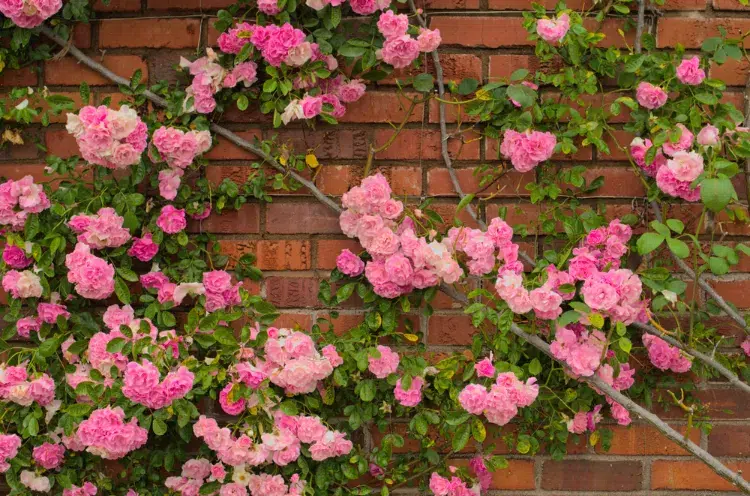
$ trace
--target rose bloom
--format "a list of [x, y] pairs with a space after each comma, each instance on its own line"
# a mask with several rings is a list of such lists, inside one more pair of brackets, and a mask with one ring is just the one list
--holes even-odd
[[421, 28], [417, 39], [420, 52], [426, 53], [436, 51], [442, 40], [439, 29], [432, 30], [423, 28]]
[[704, 146], [717, 146], [720, 142], [719, 130], [715, 126], [708, 124], [700, 130], [697, 136], [697, 141], [699, 145]]
[[704, 170], [704, 165], [703, 158], [700, 154], [693, 152], [686, 152], [682, 151], [674, 154], [672, 159], [667, 161], [667, 166], [677, 180], [682, 181], [691, 182], [697, 178]]
[[365, 264], [359, 257], [348, 249], [344, 249], [339, 255], [336, 260], [337, 268], [343, 273], [351, 277], [359, 276], [364, 270]]
[[64, 462], [65, 447], [59, 444], [45, 443], [44, 444], [34, 447], [33, 452], [33, 458], [35, 462], [42, 467], [49, 470], [57, 468]]
[[640, 105], [648, 109], [653, 110], [661, 107], [668, 101], [668, 96], [666, 92], [659, 87], [646, 82], [641, 82], [638, 86], [636, 92], [636, 99]]
[[567, 33], [570, 27], [570, 18], [568, 14], [564, 14], [556, 19], [540, 19], [537, 21], [536, 30], [538, 35], [543, 39], [549, 43], [556, 43], [561, 41]]
[[165, 205], [162, 209], [160, 214], [156, 222], [157, 226], [161, 228], [166, 234], [175, 234], [186, 228], [186, 221], [184, 209], [178, 209], [171, 205]]
[[678, 80], [684, 84], [691, 85], [700, 85], [706, 77], [706, 74], [704, 70], [700, 68], [700, 58], [697, 56], [693, 56], [692, 58], [683, 60], [676, 70]]
[[408, 67], [419, 55], [419, 42], [407, 35], [387, 39], [384, 43], [382, 51], [382, 59], [396, 69]]

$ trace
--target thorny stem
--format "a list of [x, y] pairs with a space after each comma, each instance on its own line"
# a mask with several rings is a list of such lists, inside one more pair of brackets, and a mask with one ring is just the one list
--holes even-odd
[[[712, 455], [690, 441], [685, 439], [676, 431], [658, 417], [611, 387], [597, 375], [581, 379], [594, 386], [619, 403], [627, 410], [640, 416], [671, 440], [691, 453], [719, 475], [746, 493], [750, 495], [750, 484], [738, 474], [730, 470]], [[254, 152], [266, 160], [275, 168], [287, 172], [272, 156], [226, 129], [216, 124], [212, 124], [211, 129], [241, 147]], [[69, 53], [88, 67], [119, 84], [128, 84], [129, 82], [96, 62], [72, 45]], [[537, 336], [528, 334], [515, 324], [511, 324], [511, 332], [565, 367], [565, 363], [558, 360], [551, 354], [549, 345]], [[325, 195], [311, 182], [301, 177], [295, 179], [310, 189], [311, 194], [338, 214], [342, 211], [341, 207]], [[462, 305], [466, 305], [470, 302], [467, 296], [456, 291], [453, 287], [443, 284], [439, 287], [444, 293]], [[43, 26], [40, 31], [61, 46], [65, 46], [67, 41], [56, 35], [50, 28]], [[166, 106], [166, 100], [147, 90], [143, 95], [157, 105]], [[413, 0], [409, 0], [410, 6], [416, 11]], [[424, 23], [422, 17], [418, 15], [419, 23]], [[440, 71], [440, 81], [442, 81], [442, 71]], [[724, 301], [717, 296], [717, 301]], [[293, 178], [297, 173], [291, 172]]]

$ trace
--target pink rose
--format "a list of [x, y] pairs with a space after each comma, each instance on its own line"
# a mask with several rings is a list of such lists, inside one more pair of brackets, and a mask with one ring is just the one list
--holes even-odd
[[166, 205], [161, 210], [161, 212], [156, 222], [157, 226], [161, 228], [166, 234], [175, 234], [183, 230], [187, 226], [184, 209], [178, 209], [171, 205]]
[[407, 35], [400, 36], [388, 39], [384, 42], [382, 52], [382, 59], [396, 69], [408, 67], [419, 55], [419, 42]]
[[3, 251], [2, 257], [4, 262], [13, 269], [23, 269], [33, 263], [33, 258], [27, 257], [25, 251], [18, 247], [13, 245], [6, 245]]
[[154, 258], [154, 256], [158, 253], [159, 245], [153, 242], [152, 234], [148, 232], [143, 235], [143, 238], [133, 238], [133, 243], [128, 251], [128, 255], [132, 256], [143, 262], [147, 262]]
[[366, 91], [366, 87], [361, 79], [355, 79], [341, 85], [336, 88], [336, 94], [343, 103], [351, 103], [360, 99]]
[[567, 33], [570, 27], [570, 18], [568, 14], [563, 14], [556, 19], [540, 19], [537, 21], [536, 28], [537, 34], [543, 39], [549, 43], [556, 43], [561, 41]]
[[337, 268], [343, 273], [351, 277], [358, 277], [364, 270], [365, 264], [360, 258], [348, 249], [344, 249], [339, 255], [336, 260]]
[[439, 46], [442, 40], [439, 29], [429, 30], [431, 29], [420, 28], [420, 31], [417, 40], [420, 52], [426, 53], [435, 51]]
[[33, 456], [35, 463], [44, 468], [50, 470], [57, 468], [63, 464], [64, 460], [65, 447], [60, 444], [45, 443], [33, 448]]
[[395, 14], [392, 10], [387, 10], [380, 15], [376, 26], [385, 39], [389, 39], [401, 36], [406, 35], [409, 24], [408, 17], [404, 14]]
[[691, 182], [697, 178], [702, 173], [704, 169], [703, 157], [699, 154], [694, 152], [687, 152], [681, 151], [673, 154], [673, 158], [667, 161], [667, 166], [677, 180], [682, 181]]
[[641, 82], [638, 86], [636, 92], [636, 98], [639, 104], [645, 108], [652, 110], [662, 107], [667, 102], [668, 96], [666, 92], [659, 87], [646, 82]]
[[697, 56], [693, 56], [692, 58], [684, 59], [677, 68], [676, 72], [678, 80], [684, 84], [689, 85], [700, 85], [706, 77], [706, 74], [704, 70], [700, 68], [700, 58]]
[[708, 124], [700, 130], [697, 136], [697, 142], [702, 146], [717, 146], [720, 142], [719, 130], [714, 125]]

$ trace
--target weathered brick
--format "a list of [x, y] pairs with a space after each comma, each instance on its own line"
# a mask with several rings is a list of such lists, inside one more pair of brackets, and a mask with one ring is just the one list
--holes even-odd
[[520, 18], [512, 17], [493, 17], [473, 16], [469, 17], [439, 16], [430, 19], [430, 27], [434, 29], [440, 29], [443, 44], [477, 48], [496, 48], [514, 46], [532, 46], [534, 43], [528, 39], [528, 34], [522, 25]]
[[99, 28], [99, 43], [102, 48], [194, 48], [198, 46], [200, 31], [200, 21], [193, 19], [166, 19], [115, 20], [102, 21]]
[[[676, 490], [704, 490], [727, 491], [736, 491], [737, 488], [719, 476], [703, 463], [699, 461], [677, 461], [657, 460], [652, 463], [651, 470], [651, 489], [657, 490], [661, 489]], [[739, 463], [735, 462], [726, 462], [727, 467], [733, 470], [741, 470], [746, 473], [750, 468], [750, 462]]]
[[[83, 80], [92, 86], [103, 85], [113, 85], [112, 81], [105, 77], [81, 64], [75, 59], [69, 56], [57, 61], [46, 61], [45, 66], [45, 83], [50, 85], [78, 86]], [[142, 71], [142, 81], [148, 81], [148, 68], [142, 57], [131, 55], [108, 55], [101, 59], [100, 63], [117, 74], [128, 79], [139, 69]]]
[[714, 425], [709, 436], [709, 441], [708, 448], [709, 452], [716, 456], [748, 457], [750, 454], [750, 426], [733, 424]]
[[[496, 181], [495, 185], [486, 190], [482, 195], [509, 196], [513, 197], [522, 196], [528, 196], [528, 192], [524, 187], [535, 180], [535, 172], [520, 173], [512, 169]], [[428, 185], [428, 194], [432, 196], [457, 196], [447, 169], [442, 167], [429, 169], [427, 177]], [[481, 190], [480, 183], [480, 176], [475, 174], [475, 169], [457, 169], [456, 174], [462, 189], [464, 193], [476, 192]]]
[[311, 241], [295, 240], [219, 240], [223, 252], [236, 260], [244, 254], [249, 253], [256, 255], [257, 259], [256, 264], [260, 270], [305, 270], [310, 269], [312, 264], [311, 247]]
[[[659, 20], [657, 28], [657, 42], [659, 47], [675, 47], [678, 43], [688, 48], [699, 48], [706, 38], [719, 36], [719, 26], [726, 29], [729, 37], [737, 37], [750, 29], [750, 19], [715, 18], [671, 17]], [[745, 47], [750, 46], [750, 41], [746, 40]]]
[[7, 87], [26, 86], [36, 86], [38, 82], [38, 74], [31, 65], [20, 69], [11, 69], [7, 68], [0, 72], [0, 87], [7, 86]]
[[191, 230], [195, 232], [199, 231], [223, 234], [237, 234], [260, 233], [260, 209], [258, 204], [249, 203], [241, 206], [240, 210], [228, 209], [221, 214], [212, 213], [207, 219], [200, 221], [191, 221]]
[[[433, 160], [441, 157], [440, 132], [436, 130], [426, 129], [403, 129], [396, 137], [387, 149], [376, 154], [376, 159], [390, 159]], [[479, 143], [475, 134], [465, 134], [463, 137], [464, 143], [457, 139], [449, 140], [449, 150], [453, 158], [468, 160], [479, 158]], [[390, 129], [380, 129], [375, 132], [375, 141], [378, 146], [387, 143], [394, 131]]]
[[317, 296], [319, 285], [319, 280], [307, 277], [278, 277], [274, 276], [265, 278], [265, 283], [267, 299], [273, 304], [279, 307], [284, 308], [316, 307], [320, 306]]
[[466, 345], [471, 343], [472, 336], [477, 331], [471, 324], [471, 320], [469, 316], [463, 315], [439, 315], [437, 314], [430, 317], [428, 325], [429, 330], [428, 335], [428, 343], [434, 345]]
[[408, 122], [420, 122], [423, 116], [424, 104], [419, 104], [409, 113], [411, 103], [407, 98], [415, 100], [421, 97], [414, 93], [399, 94], [387, 92], [366, 92], [358, 101], [348, 104], [346, 114], [338, 121], [357, 123], [391, 123], [398, 124], [406, 118]]
[[[326, 206], [316, 201], [315, 203], [288, 203], [276, 202], [268, 204], [266, 214], [266, 232], [274, 234], [313, 234], [340, 233], [338, 216]], [[295, 222], [290, 222], [291, 218]]]
[[[257, 158], [255, 154], [227, 140], [226, 138], [219, 136], [216, 144], [204, 156], [211, 160], [251, 160]], [[256, 139], [261, 139], [261, 131], [257, 129], [249, 129], [251, 130], [236, 131], [235, 134], [251, 143]]]
[[[611, 443], [611, 448], [607, 451], [601, 450], [599, 444], [597, 452], [614, 455], [630, 455], [637, 456], [660, 455], [689, 455], [689, 453], [667, 438], [654, 428], [646, 425], [632, 425], [628, 427], [615, 426], [609, 427], [613, 432], [613, 437]], [[690, 433], [690, 438], [695, 444], [700, 442], [700, 430], [693, 428]], [[686, 427], [674, 427], [684, 435]]]
[[94, 10], [98, 12], [133, 12], [141, 10], [141, 0], [110, 0], [107, 4], [102, 0], [97, 0], [93, 5]]
[[147, 0], [147, 8], [151, 10], [212, 10], [229, 7], [235, 3], [231, 0]]
[[635, 491], [641, 489], [643, 468], [640, 461], [621, 461], [615, 462], [587, 460], [571, 460], [555, 461], [549, 460], [544, 462], [543, 466], [541, 487], [546, 490], [583, 491]]
[[317, 253], [315, 267], [316, 269], [331, 270], [336, 267], [336, 259], [343, 249], [348, 249], [355, 253], [360, 253], [362, 249], [358, 242], [354, 240], [318, 240], [316, 243], [316, 249]]

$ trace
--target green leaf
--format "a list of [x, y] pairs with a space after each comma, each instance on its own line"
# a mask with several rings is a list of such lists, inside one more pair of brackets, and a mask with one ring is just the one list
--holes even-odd
[[520, 81], [525, 79], [529, 73], [530, 72], [526, 69], [521, 68], [516, 70], [511, 74], [510, 79], [512, 81]]
[[431, 91], [435, 84], [435, 78], [430, 74], [420, 74], [415, 77], [412, 83], [414, 89], [423, 93], [427, 93]]
[[709, 262], [709, 267], [711, 271], [715, 275], [723, 275], [729, 272], [729, 265], [725, 259], [717, 257], [710, 257]]
[[542, 366], [540, 362], [537, 358], [534, 358], [530, 363], [528, 369], [530, 374], [535, 376], [536, 375], [540, 374], [542, 371]]
[[452, 440], [452, 448], [454, 452], [460, 452], [466, 445], [471, 435], [471, 426], [468, 424], [463, 424], [458, 427], [454, 436]]
[[472, 93], [477, 89], [479, 84], [477, 80], [469, 78], [463, 80], [459, 83], [458, 90], [458, 94], [463, 95], [468, 95]]
[[361, 400], [365, 402], [371, 402], [375, 397], [375, 386], [373, 380], [366, 380], [361, 382], [359, 386], [359, 395]]
[[714, 95], [710, 93], [700, 93], [695, 95], [695, 99], [702, 103], [709, 105], [714, 105], [718, 103], [718, 98]]
[[624, 336], [619, 339], [618, 343], [621, 350], [629, 354], [632, 348], [632, 343], [629, 338], [628, 338]]
[[115, 282], [115, 292], [120, 302], [124, 304], [130, 304], [131, 300], [130, 299], [130, 294], [129, 289], [127, 285], [124, 280], [118, 277]]
[[736, 195], [734, 188], [730, 180], [726, 178], [713, 178], [703, 180], [701, 184], [701, 199], [705, 206], [715, 213], [722, 211]]
[[355, 58], [363, 55], [367, 50], [365, 47], [356, 46], [349, 44], [345, 44], [338, 48], [339, 54], [345, 57]]
[[[245, 111], [248, 107], [249, 105], [249, 101], [246, 95], [243, 94], [238, 97], [236, 104], [237, 104], [237, 108], [241, 111]], [[250, 44], [249, 44], [245, 46], [250, 46]]]
[[139, 282], [139, 276], [133, 271], [129, 269], [122, 267], [118, 267], [116, 270], [117, 274], [127, 281], [132, 282]]
[[158, 436], [160, 436], [166, 433], [167, 431], [167, 427], [166, 423], [162, 420], [157, 418], [154, 418], [152, 424], [152, 429], [154, 433]]
[[88, 84], [84, 81], [82, 81], [79, 86], [79, 93], [81, 97], [83, 105], [88, 105], [90, 100], [90, 89]]
[[237, 345], [237, 341], [231, 329], [224, 327], [219, 327], [214, 331], [213, 336], [218, 343], [225, 345]]
[[649, 253], [653, 251], [657, 248], [664, 242], [665, 238], [663, 235], [655, 233], [644, 233], [638, 240], [636, 244], [639, 254], [643, 255]]
[[676, 255], [681, 258], [685, 258], [689, 256], [689, 249], [688, 245], [684, 242], [678, 239], [674, 238], [667, 238], [666, 241], [670, 251]]
[[683, 222], [677, 219], [667, 219], [666, 222], [667, 226], [673, 231], [681, 235], [684, 229], [684, 225]]
[[108, 342], [106, 347], [106, 351], [110, 353], [117, 353], [121, 351], [127, 342], [127, 340], [123, 338], [115, 338]]
[[531, 106], [534, 102], [536, 97], [536, 92], [530, 88], [523, 85], [513, 85], [508, 88], [507, 93], [508, 97], [517, 102], [524, 108]]

